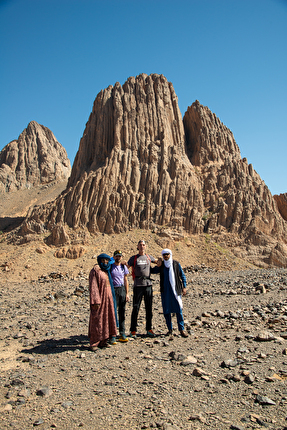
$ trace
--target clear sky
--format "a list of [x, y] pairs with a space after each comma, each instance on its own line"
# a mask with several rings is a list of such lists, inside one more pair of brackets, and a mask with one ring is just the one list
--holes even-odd
[[179, 101], [179, 107], [183, 116], [188, 107], [197, 99], [202, 104], [209, 107], [233, 133], [242, 157], [246, 157], [265, 182], [273, 194], [287, 192], [286, 168], [287, 144], [287, 0], [41, 0], [0, 0], [0, 150], [19, 135], [33, 119], [50, 129], [65, 148], [72, 163], [79, 146], [80, 140], [92, 109], [93, 102], [100, 90], [119, 81], [122, 85], [131, 76], [154, 73], [163, 74], [173, 85]]

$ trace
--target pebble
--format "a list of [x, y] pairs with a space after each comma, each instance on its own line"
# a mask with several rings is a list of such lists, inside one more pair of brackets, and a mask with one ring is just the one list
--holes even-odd
[[47, 386], [42, 386], [44, 387], [39, 388], [36, 393], [39, 396], [45, 397], [49, 397], [53, 392], [51, 388]]
[[67, 401], [65, 402], [64, 402], [60, 405], [65, 409], [66, 409], [72, 406], [73, 406], [73, 402], [71, 401]]
[[229, 359], [228, 360], [224, 360], [221, 364], [220, 366], [224, 368], [225, 367], [229, 368], [232, 367], [236, 367], [238, 365], [238, 361], [237, 360]]
[[253, 384], [253, 383], [255, 380], [255, 376], [251, 374], [249, 374], [245, 376], [244, 381], [245, 383], [249, 384]]
[[188, 356], [182, 361], [181, 360], [181, 365], [186, 366], [193, 364], [196, 364], [197, 363], [197, 359], [193, 356], [190, 355]]
[[198, 367], [197, 367], [193, 370], [192, 374], [197, 377], [203, 377], [201, 376], [206, 375], [206, 371], [205, 373], [204, 370]]
[[258, 334], [255, 338], [255, 340], [256, 340], [260, 342], [270, 341], [275, 340], [275, 338], [274, 334], [267, 332], [262, 332]]
[[272, 400], [266, 396], [264, 396], [257, 394], [256, 397], [255, 401], [262, 405], [276, 405], [276, 403]]
[[33, 423], [33, 426], [38, 426], [44, 423], [44, 420], [41, 418], [37, 420]]

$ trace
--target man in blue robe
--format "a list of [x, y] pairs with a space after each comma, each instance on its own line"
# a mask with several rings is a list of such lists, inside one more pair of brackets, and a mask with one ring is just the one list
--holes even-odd
[[184, 322], [182, 310], [183, 307], [182, 302], [182, 296], [186, 295], [186, 277], [179, 262], [178, 262], [172, 258], [172, 251], [169, 249], [163, 249], [162, 253], [163, 259], [163, 263], [156, 271], [160, 273], [160, 287], [163, 311], [167, 326], [169, 336], [173, 333], [171, 314], [176, 313], [178, 328], [182, 337], [186, 338], [188, 335], [184, 330]]

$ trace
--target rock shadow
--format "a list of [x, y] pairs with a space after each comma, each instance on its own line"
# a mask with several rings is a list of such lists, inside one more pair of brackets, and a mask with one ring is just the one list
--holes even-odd
[[25, 217], [0, 217], [0, 231], [10, 232], [11, 231], [16, 228], [20, 226], [23, 221], [24, 221]]
[[38, 342], [38, 345], [34, 346], [31, 348], [22, 349], [21, 353], [30, 354], [40, 354], [47, 355], [52, 354], [61, 353], [66, 351], [85, 350], [89, 347], [89, 341], [88, 336], [82, 335], [77, 336], [71, 336], [67, 338], [57, 339], [52, 338], [43, 340]]

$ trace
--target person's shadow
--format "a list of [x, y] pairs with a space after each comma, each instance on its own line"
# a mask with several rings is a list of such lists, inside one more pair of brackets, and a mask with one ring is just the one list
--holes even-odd
[[71, 336], [67, 338], [57, 339], [52, 338], [43, 340], [38, 342], [38, 345], [31, 347], [33, 348], [28, 348], [22, 349], [21, 353], [29, 354], [33, 354], [33, 353], [46, 355], [64, 352], [68, 350], [72, 351], [79, 350], [84, 350], [88, 349], [89, 345], [89, 341], [88, 336], [82, 335], [76, 336]]

